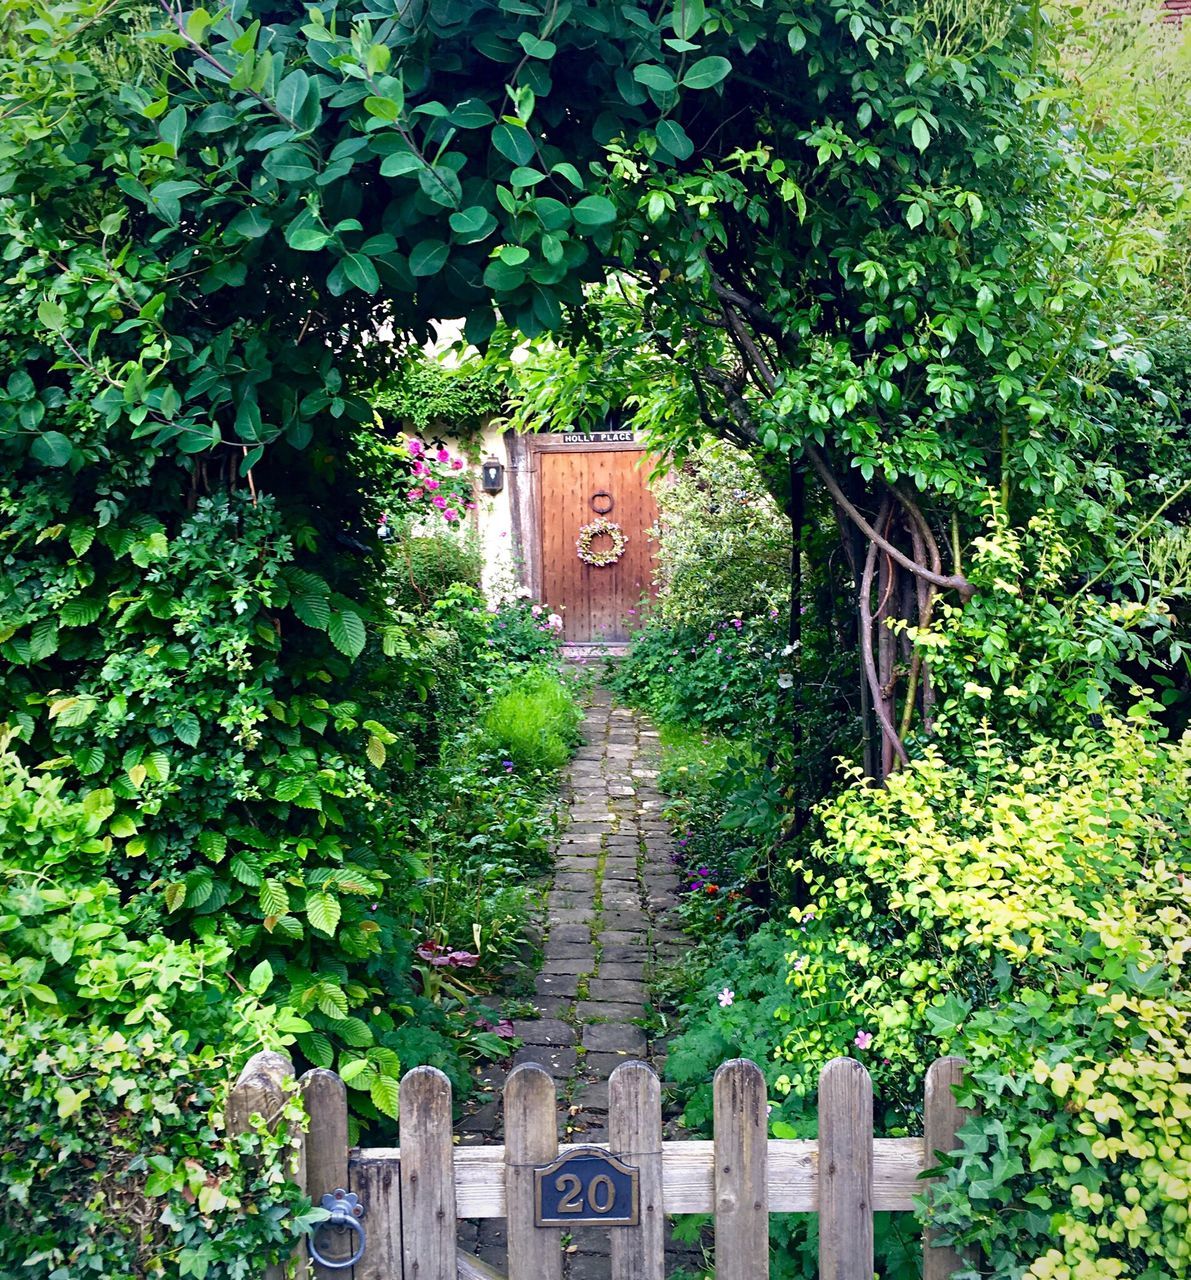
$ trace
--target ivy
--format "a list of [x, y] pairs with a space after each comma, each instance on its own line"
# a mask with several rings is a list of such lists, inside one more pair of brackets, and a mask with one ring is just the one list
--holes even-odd
[[474, 435], [486, 419], [501, 411], [505, 392], [503, 378], [493, 367], [474, 361], [449, 366], [429, 357], [406, 361], [396, 373], [375, 387], [369, 396], [370, 403], [382, 419], [419, 435], [440, 433], [454, 437], [468, 438]]

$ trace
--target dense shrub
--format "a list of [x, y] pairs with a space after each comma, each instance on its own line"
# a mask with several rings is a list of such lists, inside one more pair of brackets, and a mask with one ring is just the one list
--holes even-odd
[[[834, 1054], [859, 1056], [873, 1076], [886, 1133], [917, 1130], [924, 1068], [938, 1054], [958, 1051], [973, 1063], [964, 1100], [981, 1110], [963, 1134], [963, 1155], [949, 1168], [936, 1219], [961, 1242], [979, 1244], [994, 1277], [1143, 1275], [1152, 1279], [1182, 1275], [1191, 1254], [1186, 1227], [1190, 1015], [1184, 969], [1191, 942], [1191, 821], [1188, 817], [1191, 741], [1165, 742], [1142, 706], [1131, 716], [1017, 753], [990, 733], [969, 761], [950, 765], [934, 748], [878, 791], [858, 779], [821, 811], [824, 837], [792, 870], [804, 883], [805, 904], [715, 965], [688, 1010], [690, 1028], [673, 1046], [667, 1069], [689, 1090], [688, 1117], [706, 1121], [708, 1064], [739, 1049], [763, 1053], [774, 1098], [773, 1133], [801, 1137], [811, 1128], [817, 1071]], [[790, 1256], [791, 1275], [813, 1274], [804, 1241]]]
[[581, 714], [573, 695], [560, 676], [546, 669], [534, 669], [516, 678], [494, 698], [481, 717], [479, 732], [482, 740], [494, 751], [507, 757], [506, 768], [542, 773], [554, 772], [565, 764], [576, 741]]
[[226, 1091], [246, 1058], [258, 1048], [287, 1046], [307, 1024], [292, 1011], [262, 1002], [271, 977], [266, 964], [239, 991], [227, 975], [232, 950], [222, 938], [177, 942], [158, 932], [137, 936], [135, 916], [110, 880], [76, 880], [71, 856], [80, 849], [99, 856], [112, 843], [111, 813], [98, 804], [63, 799], [61, 780], [31, 776], [2, 743], [0, 747], [0, 848], [7, 874], [0, 883], [0, 1190], [7, 1207], [0, 1219], [0, 1272], [45, 1280], [140, 1274], [166, 1269], [180, 1276], [248, 1280], [266, 1260], [286, 1253], [310, 1219], [288, 1176], [288, 1141], [300, 1114], [290, 1110], [277, 1134], [229, 1138], [222, 1125]]
[[789, 602], [791, 538], [790, 522], [778, 508], [747, 452], [717, 441], [696, 450], [654, 487], [659, 509], [657, 536], [658, 585], [657, 614], [667, 626], [708, 631], [727, 616], [766, 616], [773, 608], [784, 614]]
[[482, 560], [476, 539], [452, 533], [419, 534], [412, 532], [395, 540], [387, 555], [387, 588], [394, 607], [416, 613], [424, 612], [458, 583], [479, 589], [482, 567]]

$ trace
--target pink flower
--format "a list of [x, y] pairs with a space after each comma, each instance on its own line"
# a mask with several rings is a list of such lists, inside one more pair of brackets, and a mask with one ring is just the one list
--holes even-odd
[[436, 453], [436, 459], [441, 463], [445, 463], [449, 461], [450, 457], [449, 451], [444, 447], [440, 447]]
[[560, 631], [563, 627], [563, 621], [560, 615], [556, 613], [551, 613], [547, 619], [547, 624], [551, 629]]
[[531, 612], [533, 616], [538, 617], [543, 611], [542, 606], [535, 603], [531, 608]]
[[441, 495], [436, 495], [432, 500], [435, 507], [441, 510], [446, 508], [447, 504], [446, 498]]
[[420, 440], [416, 439], [410, 439], [407, 444], [407, 450], [411, 457], [417, 458], [424, 453], [424, 446]]
[[437, 479], [429, 478], [425, 482], [425, 487], [429, 490], [433, 490], [440, 487], [440, 483]]
[[456, 458], [451, 461], [451, 468], [457, 471], [463, 469], [464, 463], [462, 458]]
[[458, 519], [458, 513], [453, 507], [446, 507], [443, 512], [444, 517], [449, 523]]
[[424, 495], [422, 488], [414, 488], [408, 493], [407, 498], [408, 501], [415, 501], [422, 498]]
[[422, 461], [419, 460], [414, 463], [413, 471], [415, 475], [420, 477], [428, 475], [428, 470], [426, 466]]
[[726, 1008], [731, 1006], [734, 1002], [734, 992], [726, 986], [718, 994], [717, 999], [721, 1008]]
[[466, 510], [473, 510], [476, 508], [476, 504], [473, 500], [466, 503]]
[[854, 1041], [855, 1045], [861, 1050], [867, 1050], [870, 1046], [874, 1038], [871, 1032], [861, 1031], [857, 1033]]

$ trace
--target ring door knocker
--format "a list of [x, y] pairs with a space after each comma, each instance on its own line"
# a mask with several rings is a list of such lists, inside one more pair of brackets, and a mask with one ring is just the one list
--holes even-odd
[[[324, 1194], [321, 1199], [321, 1207], [329, 1211], [329, 1218], [315, 1225], [309, 1233], [308, 1247], [311, 1258], [316, 1264], [328, 1269], [348, 1269], [361, 1260], [365, 1252], [366, 1238], [365, 1228], [360, 1220], [366, 1212], [356, 1193], [347, 1191], [343, 1188], [336, 1188], [333, 1192]], [[321, 1255], [317, 1247], [317, 1239], [320, 1232], [329, 1227], [341, 1232], [346, 1231], [354, 1233], [357, 1239], [354, 1251], [349, 1258], [342, 1260], [329, 1260]]]
[[612, 495], [605, 491], [597, 491], [590, 499], [591, 509], [600, 517], [608, 516], [613, 508], [614, 502]]

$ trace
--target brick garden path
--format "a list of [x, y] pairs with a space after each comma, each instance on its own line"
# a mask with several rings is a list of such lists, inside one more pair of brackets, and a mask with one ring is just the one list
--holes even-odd
[[[665, 1045], [651, 1040], [645, 1028], [649, 978], [654, 965], [678, 962], [690, 944], [676, 921], [678, 879], [671, 861], [674, 845], [660, 811], [664, 800], [656, 787], [658, 738], [645, 716], [614, 706], [606, 690], [597, 687], [583, 726], [583, 744], [571, 766], [565, 794], [570, 814], [557, 852], [555, 881], [547, 899], [543, 964], [533, 1001], [539, 1016], [515, 1022], [516, 1035], [524, 1042], [513, 1063], [537, 1062], [553, 1074], [559, 1090], [559, 1138], [566, 1143], [606, 1139], [609, 1074], [619, 1063], [633, 1057], [649, 1061], [663, 1074]], [[608, 1229], [578, 1228], [574, 1233], [564, 1272], [573, 1280], [606, 1280], [609, 1274]], [[494, 1068], [482, 1076], [497, 1094], [459, 1125], [462, 1142], [502, 1142], [499, 1091], [505, 1072]], [[461, 1243], [504, 1271], [506, 1260], [504, 1222], [492, 1219], [478, 1224], [461, 1224]], [[685, 1251], [668, 1248], [669, 1268], [696, 1263]]]

